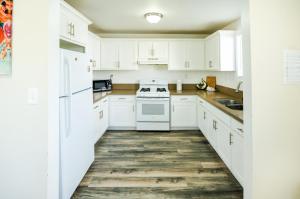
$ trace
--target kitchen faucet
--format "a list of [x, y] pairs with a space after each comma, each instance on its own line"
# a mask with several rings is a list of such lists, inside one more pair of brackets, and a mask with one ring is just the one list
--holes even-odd
[[244, 81], [239, 81], [239, 82], [235, 91], [237, 94], [240, 90], [241, 85], [243, 82]]

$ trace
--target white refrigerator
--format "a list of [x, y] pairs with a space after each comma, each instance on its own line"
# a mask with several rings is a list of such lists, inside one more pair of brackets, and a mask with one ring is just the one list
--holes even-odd
[[69, 199], [74, 192], [90, 166], [94, 160], [93, 124], [93, 114], [92, 110], [93, 106], [92, 86], [92, 73], [89, 68], [85, 53], [76, 52], [61, 49], [60, 80], [60, 92], [59, 96], [60, 114], [60, 199]]

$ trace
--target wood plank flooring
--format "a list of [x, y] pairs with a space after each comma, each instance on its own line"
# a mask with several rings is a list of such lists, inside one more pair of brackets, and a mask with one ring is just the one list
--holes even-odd
[[74, 194], [72, 198], [77, 199], [89, 199], [93, 198], [102, 199], [243, 199], [243, 193], [242, 188], [234, 178], [200, 131], [147, 132], [125, 131], [108, 131], [97, 143], [95, 149], [95, 160], [91, 167]]

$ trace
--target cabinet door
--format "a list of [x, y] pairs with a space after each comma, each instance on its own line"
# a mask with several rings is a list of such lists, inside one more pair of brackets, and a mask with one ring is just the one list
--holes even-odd
[[101, 64], [100, 69], [103, 70], [118, 70], [119, 63], [118, 52], [118, 42], [114, 40], [102, 40], [101, 43]]
[[94, 105], [94, 110], [93, 108], [94, 116], [94, 142], [96, 143], [100, 137], [101, 131], [101, 112], [100, 114], [101, 107], [100, 103], [98, 103]]
[[91, 66], [92, 70], [99, 70], [100, 68], [100, 39], [95, 35], [94, 34], [89, 32], [88, 35], [88, 40], [86, 48], [86, 53], [88, 57], [88, 61], [90, 66]]
[[85, 45], [87, 44], [88, 36], [88, 25], [85, 21], [78, 17], [74, 14], [72, 14], [72, 20], [71, 18], [73, 25], [73, 33], [71, 37], [71, 39], [81, 44]]
[[151, 59], [153, 56], [153, 50], [152, 41], [140, 41], [138, 45], [138, 57], [140, 61], [147, 61], [151, 60]]
[[128, 40], [127, 41], [123, 40], [124, 41], [120, 41], [119, 46], [119, 54], [120, 70], [137, 70], [137, 43], [136, 41]]
[[243, 185], [244, 173], [244, 168], [243, 170], [244, 163], [243, 165], [244, 159], [244, 154], [243, 156], [244, 150], [244, 144], [243, 137], [240, 133], [233, 131], [232, 132], [232, 136], [231, 141], [232, 143], [231, 148], [232, 146], [231, 153], [232, 158], [231, 165], [231, 171], [232, 171], [234, 175], [240, 183], [242, 185]]
[[203, 103], [203, 102], [199, 100], [198, 103], [198, 126], [200, 130], [204, 135], [208, 140], [209, 133], [208, 130], [208, 113], [206, 109], [204, 108]]
[[231, 135], [230, 128], [228, 127], [222, 122], [218, 120], [216, 120], [215, 129], [216, 127], [217, 139], [217, 151], [219, 155], [225, 163], [230, 169], [231, 165], [231, 141], [230, 143], [231, 137], [230, 137]]
[[157, 59], [160, 62], [165, 62], [167, 65], [168, 61], [168, 42], [166, 41], [157, 41], [153, 42], [153, 59]]
[[104, 131], [103, 133], [105, 133], [105, 132], [108, 128], [109, 122], [109, 107], [108, 100], [109, 99], [105, 98], [102, 103], [103, 117], [103, 127]]
[[168, 69], [171, 70], [186, 70], [187, 65], [186, 58], [186, 42], [184, 41], [170, 41], [169, 44], [169, 62]]
[[205, 51], [206, 55], [205, 59], [206, 61], [206, 65], [207, 69], [212, 70], [218, 70], [220, 67], [220, 43], [219, 34], [215, 34], [210, 36], [206, 39], [205, 47]]
[[110, 108], [109, 117], [109, 122], [111, 127], [134, 127], [136, 119], [135, 118], [135, 104], [136, 103], [132, 102], [123, 101], [123, 99], [118, 100], [120, 101], [111, 101], [110, 103], [109, 110]]
[[60, 36], [67, 39], [70, 39], [71, 33], [71, 26], [70, 15], [66, 9], [67, 8], [61, 7], [60, 14]]
[[182, 100], [182, 102], [172, 102], [171, 124], [171, 127], [197, 127], [197, 108], [196, 101], [187, 101], [183, 100], [186, 98], [181, 98]]
[[204, 54], [205, 56], [204, 49], [204, 41], [202, 40], [192, 40], [186, 42], [186, 52], [187, 57], [186, 59], [188, 63], [187, 64], [187, 69], [190, 70], [201, 70], [205, 69], [205, 64], [204, 59], [205, 61]]

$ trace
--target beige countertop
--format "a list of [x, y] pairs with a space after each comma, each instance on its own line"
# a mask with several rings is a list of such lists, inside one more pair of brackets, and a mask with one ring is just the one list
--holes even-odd
[[[229, 115], [238, 121], [243, 123], [243, 111], [237, 110], [233, 110], [215, 101], [215, 98], [226, 98], [235, 99], [235, 98], [220, 92], [211, 92], [195, 90], [186, 90], [179, 92], [172, 90], [170, 92], [171, 95], [196, 95], [207, 101], [209, 103], [225, 113]], [[134, 95], [136, 94], [136, 90], [112, 90], [114, 91], [98, 93], [94, 93], [94, 104], [108, 95]]]

